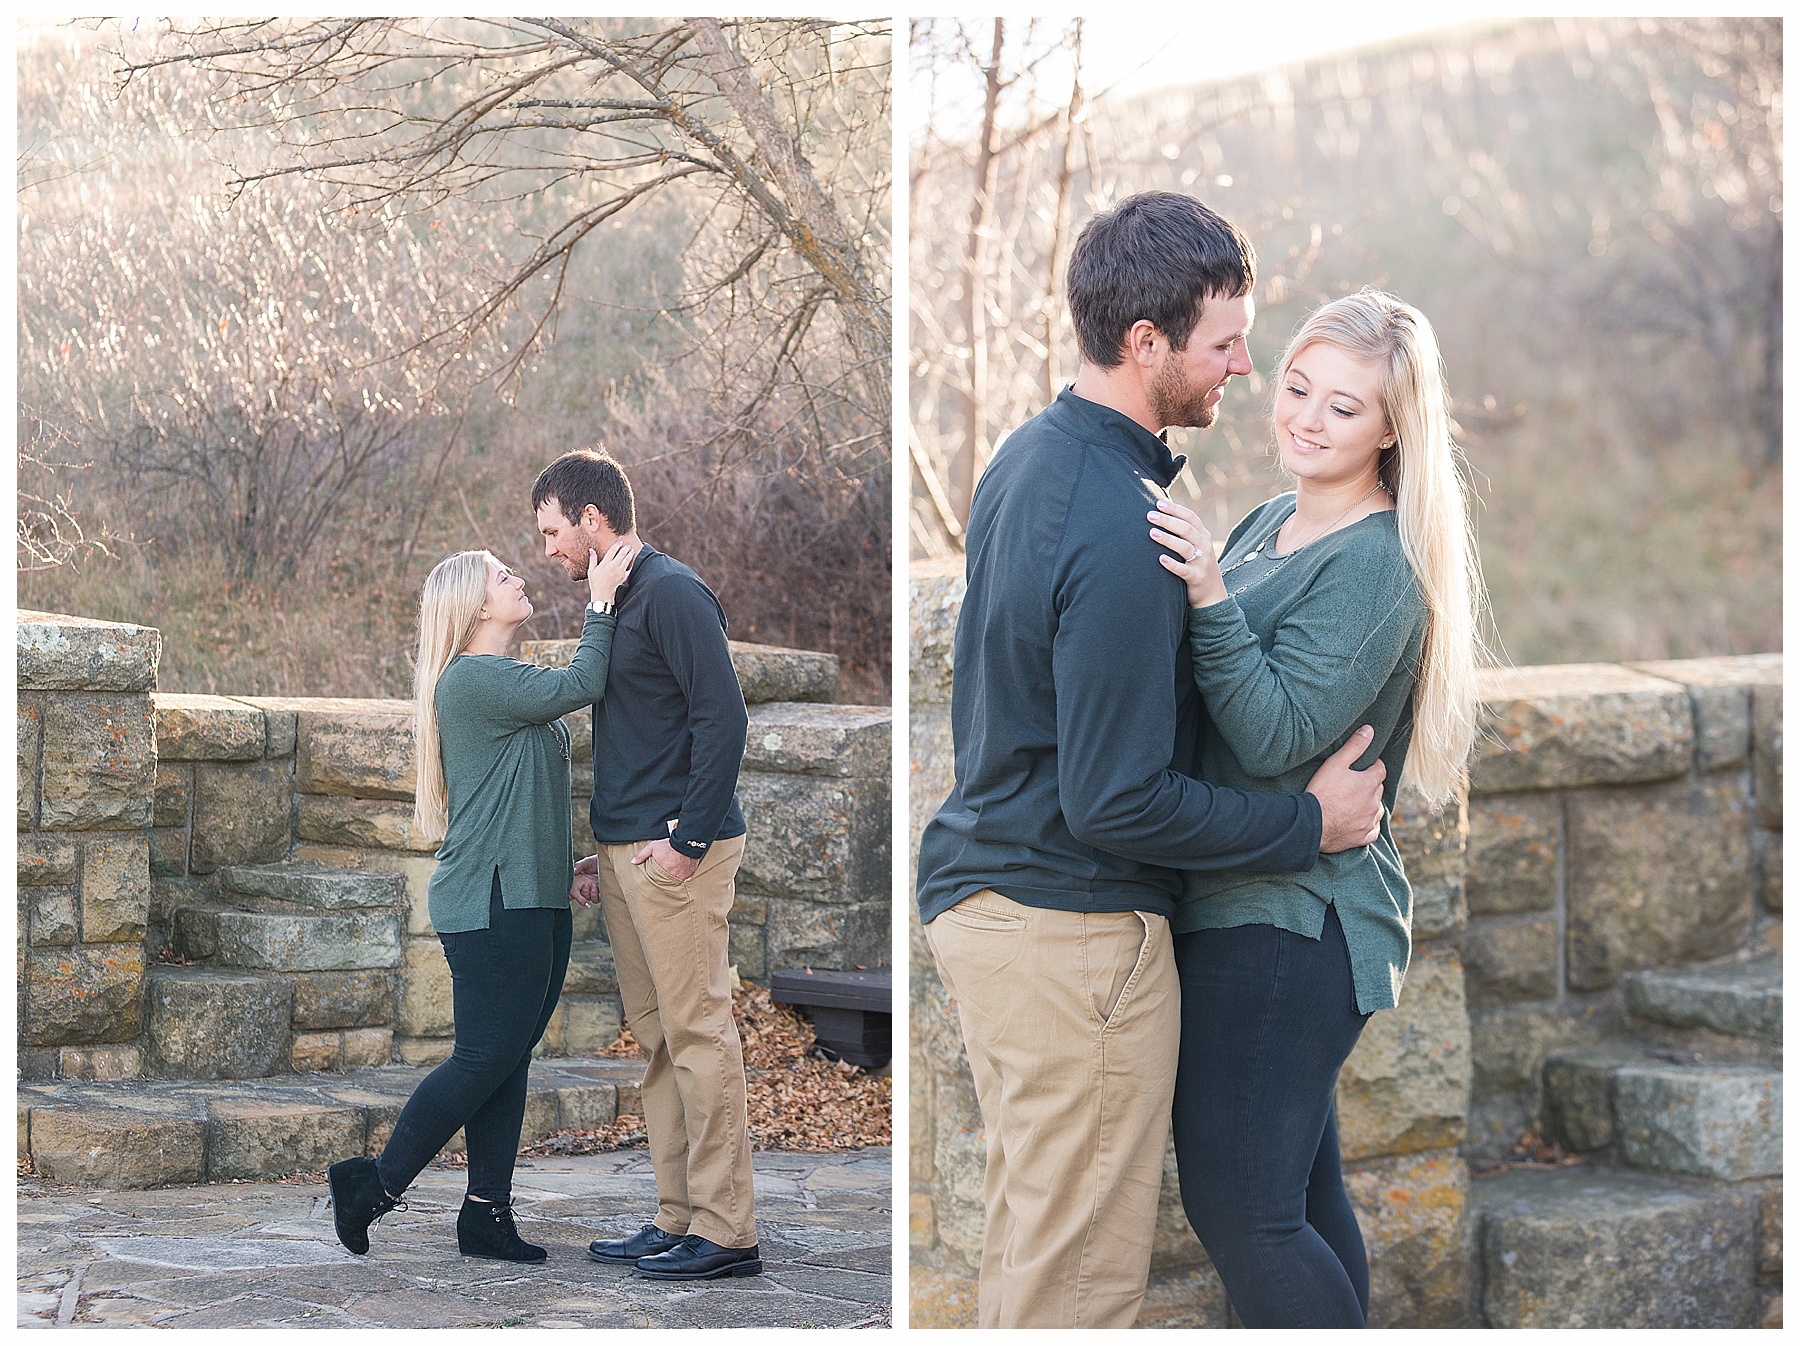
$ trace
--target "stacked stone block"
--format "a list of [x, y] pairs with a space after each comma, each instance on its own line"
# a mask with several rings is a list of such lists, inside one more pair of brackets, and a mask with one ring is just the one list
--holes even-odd
[[[152, 629], [25, 612], [19, 625], [19, 870], [20, 1140], [48, 1177], [129, 1186], [281, 1172], [360, 1145], [378, 1150], [413, 1078], [405, 1069], [443, 1060], [452, 1044], [450, 977], [426, 905], [435, 848], [412, 827], [413, 748], [410, 701], [202, 696], [153, 692], [161, 637]], [[733, 660], [755, 709], [743, 780], [755, 848], [733, 917], [732, 952], [745, 976], [791, 961], [846, 968], [886, 957], [888, 711], [830, 704], [837, 668], [831, 655], [733, 644]], [[617, 1039], [622, 1019], [599, 910], [580, 911], [564, 996], [537, 1054], [552, 1057], [588, 1055]], [[561, 1126], [595, 1127], [637, 1109], [638, 1062], [554, 1062], [535, 1069], [525, 1133], [533, 1139]], [[582, 848], [592, 771], [586, 714], [570, 717], [577, 738], [572, 812]], [[344, 1089], [290, 1077], [317, 1071], [352, 1072]]]
[[[421, 1069], [385, 1065], [377, 1069], [350, 1069], [342, 1074], [245, 1081], [145, 1081], [102, 1085], [65, 1081], [22, 1084], [18, 1108], [21, 1153], [29, 1152], [38, 1172], [53, 1181], [113, 1188], [135, 1188], [262, 1177], [302, 1170], [316, 1171], [351, 1154], [379, 1155], [409, 1095], [426, 1073]], [[640, 1114], [640, 1063], [593, 1060], [533, 1063], [521, 1138], [527, 1144], [560, 1129], [591, 1129], [609, 1124], [621, 1113]], [[450, 1154], [464, 1149], [460, 1132], [445, 1148]]]
[[1482, 1323], [1491, 1326], [1749, 1326], [1779, 1318], [1780, 1237], [1768, 1237], [1769, 1212], [1780, 1203], [1780, 655], [1496, 673], [1489, 683], [1488, 714], [1497, 736], [1475, 771], [1471, 819], [1470, 925], [1465, 938], [1476, 1048], [1475, 1155], [1500, 1158], [1527, 1127], [1574, 1153], [1583, 1162], [1563, 1171], [1515, 1170], [1477, 1184]]
[[[146, 1043], [148, 1073], [165, 1078], [237, 1079], [388, 1063], [393, 1054], [393, 969], [398, 963], [396, 891], [393, 885], [357, 888], [355, 879], [291, 865], [304, 790], [316, 775], [311, 754], [301, 752], [303, 718], [339, 719], [391, 703], [330, 699], [243, 698], [157, 692], [157, 787], [151, 840], [155, 891], [151, 947], [180, 965], [152, 970]], [[391, 736], [399, 728], [390, 714], [377, 727]]]
[[156, 763], [151, 695], [161, 648], [160, 634], [149, 628], [27, 612], [19, 613], [18, 825], [18, 981], [20, 1073], [26, 1078], [120, 1079], [140, 1074], [147, 928], [151, 902], [149, 844]]

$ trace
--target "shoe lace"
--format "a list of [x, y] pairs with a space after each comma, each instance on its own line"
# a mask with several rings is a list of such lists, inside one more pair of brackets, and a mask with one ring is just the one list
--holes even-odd
[[494, 1201], [488, 1202], [474, 1201], [473, 1205], [495, 1223], [507, 1226], [516, 1232], [515, 1211], [511, 1201]]
[[407, 1201], [402, 1197], [388, 1197], [385, 1193], [378, 1201], [372, 1224], [378, 1224], [386, 1214], [394, 1211], [407, 1212], [409, 1208]]

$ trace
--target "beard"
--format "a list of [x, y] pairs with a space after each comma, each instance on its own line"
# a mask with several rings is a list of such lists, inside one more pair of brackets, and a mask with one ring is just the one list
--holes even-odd
[[1207, 404], [1214, 387], [1198, 388], [1171, 359], [1163, 365], [1154, 376], [1149, 389], [1152, 413], [1161, 425], [1207, 429], [1216, 421], [1219, 403]]
[[566, 568], [572, 583], [584, 583], [588, 577], [589, 566], [587, 557], [589, 549], [599, 551], [597, 540], [584, 538], [579, 542], [579, 550], [576, 556], [565, 557]]

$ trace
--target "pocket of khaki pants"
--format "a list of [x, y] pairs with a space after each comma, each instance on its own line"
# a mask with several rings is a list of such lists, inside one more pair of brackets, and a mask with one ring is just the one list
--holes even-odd
[[645, 860], [643, 867], [648, 880], [659, 887], [672, 888], [682, 888], [687, 880], [678, 879], [660, 866], [652, 856]]
[[1027, 923], [1023, 917], [1009, 913], [973, 905], [968, 899], [941, 913], [935, 920], [950, 922], [968, 929], [982, 931], [1007, 932], [1023, 929]]
[[1113, 1027], [1125, 1010], [1140, 979], [1151, 948], [1151, 926], [1141, 912], [1090, 914], [1085, 921], [1082, 953], [1094, 1017], [1104, 1030]]
[[1003, 999], [1007, 976], [1017, 974], [1014, 965], [1026, 948], [1030, 924], [1024, 916], [988, 905], [978, 894], [939, 914], [925, 927], [926, 937], [947, 988], [960, 1005], [962, 1014], [982, 1017], [981, 1009], [996, 993]]

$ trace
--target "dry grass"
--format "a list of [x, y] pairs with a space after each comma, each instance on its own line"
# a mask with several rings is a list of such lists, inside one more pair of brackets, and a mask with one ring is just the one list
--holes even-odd
[[197, 550], [177, 559], [161, 556], [153, 547], [124, 547], [117, 559], [94, 557], [53, 570], [19, 575], [20, 607], [158, 627], [164, 639], [157, 687], [166, 691], [245, 695], [410, 697], [411, 649], [414, 635], [418, 585], [336, 558], [306, 568], [291, 581], [249, 582], [233, 577], [214, 551]]

